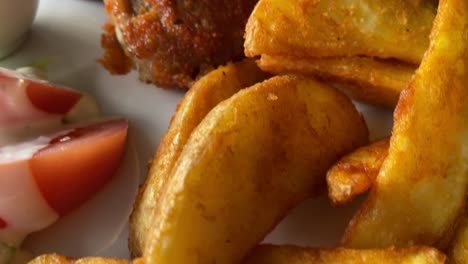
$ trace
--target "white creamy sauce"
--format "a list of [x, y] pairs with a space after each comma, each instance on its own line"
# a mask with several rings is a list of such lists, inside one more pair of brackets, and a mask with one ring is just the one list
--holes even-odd
[[100, 112], [96, 102], [93, 97], [84, 93], [78, 102], [69, 112], [64, 115], [53, 114], [47, 113], [35, 108], [30, 101], [26, 93], [26, 88], [28, 80], [23, 80], [25, 77], [36, 82], [46, 82], [37, 78], [39, 72], [33, 68], [27, 67], [21, 69], [21, 73], [4, 69], [0, 69], [0, 74], [14, 77], [19, 79], [3, 79], [0, 75], [0, 147], [8, 144], [12, 144], [30, 139], [34, 136], [50, 133], [63, 125], [63, 122], [77, 122], [94, 118], [99, 116]]
[[[0, 69], [0, 220], [6, 222], [6, 227], [0, 227], [0, 242], [13, 247], [19, 247], [26, 235], [45, 228], [55, 222], [60, 217], [48, 204], [41, 194], [30, 170], [29, 161], [35, 153], [47, 146], [52, 139], [70, 132], [72, 130], [65, 130], [54, 134], [50, 132], [65, 128], [64, 121], [73, 122], [84, 120], [98, 116], [99, 112], [97, 105], [92, 97], [84, 95], [68, 114], [60, 115], [47, 113], [35, 108], [27, 96], [26, 87], [31, 80], [38, 81], [34, 75], [25, 75], [5, 69]], [[1, 75], [12, 76], [17, 78], [6, 78]]]
[[29, 169], [29, 165], [27, 160], [21, 160], [4, 165], [0, 165], [0, 216], [7, 224], [6, 228], [0, 230], [0, 241], [11, 246], [16, 246], [20, 245], [25, 236], [32, 232], [40, 230], [48, 226], [57, 220], [59, 216], [47, 203], [41, 194], [33, 178]]
[[15, 144], [11, 144], [7, 146], [0, 146], [0, 166], [4, 166], [3, 164], [11, 163], [16, 161], [27, 160], [33, 157], [33, 155], [41, 149], [49, 145], [50, 141], [56, 138], [70, 133], [74, 129], [68, 129], [45, 136], [40, 136], [32, 140]]
[[40, 230], [48, 226], [57, 220], [59, 216], [47, 203], [40, 192], [35, 182], [29, 166], [29, 161], [33, 156], [37, 152], [48, 145], [52, 139], [69, 133], [72, 130], [67, 130], [47, 136], [42, 136], [30, 141], [12, 145], [0, 147], [0, 218], [7, 222], [6, 228], [0, 230], [0, 242], [6, 243], [11, 246], [18, 246], [27, 234]]
[[[38, 72], [28, 68], [23, 68], [21, 73], [4, 69], [0, 69], [0, 74], [12, 76], [18, 79], [3, 79], [0, 75], [0, 128], [7, 127], [17, 127], [21, 125], [30, 126], [36, 122], [51, 119], [57, 119], [62, 118], [69, 122], [75, 122], [97, 117], [100, 113], [99, 108], [94, 98], [86, 94], [82, 94], [80, 99], [69, 112], [64, 115], [50, 114], [35, 108], [29, 99], [26, 92], [26, 88], [29, 82], [47, 82], [38, 78]], [[63, 90], [68, 88], [61, 87]]]
[[0, 126], [0, 148], [6, 145], [10, 145], [26, 141], [33, 139], [39, 135], [44, 134], [48, 134], [54, 131], [59, 127], [62, 126], [62, 118], [58, 116], [26, 123], [22, 123], [6, 126]]
[[26, 93], [27, 81], [21, 80], [8, 80], [2, 79], [0, 82], [0, 110], [3, 114], [0, 114], [0, 126], [6, 126], [14, 124], [20, 122], [24, 122], [46, 118], [50, 115], [35, 108], [30, 101]]
[[52, 138], [48, 137], [41, 136], [35, 140], [18, 144], [16, 145], [12, 145], [0, 147], [0, 165], [17, 161], [26, 160], [30, 159], [33, 155], [41, 149], [47, 146]]

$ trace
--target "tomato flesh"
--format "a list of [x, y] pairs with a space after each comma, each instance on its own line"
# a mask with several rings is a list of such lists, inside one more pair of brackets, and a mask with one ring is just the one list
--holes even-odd
[[7, 226], [7, 224], [5, 220], [3, 220], [0, 216], [0, 229], [5, 229]]
[[60, 215], [64, 215], [81, 205], [104, 186], [112, 177], [118, 168], [124, 153], [128, 124], [126, 120], [120, 119], [92, 125], [82, 128], [78, 128], [64, 135], [53, 139], [48, 146], [35, 153], [29, 162], [30, 171], [41, 193], [49, 205]]
[[26, 88], [26, 92], [28, 97], [33, 105], [38, 109], [48, 113], [55, 114], [65, 114], [71, 110], [77, 103], [81, 99], [81, 94], [77, 92], [62, 88], [56, 87], [48, 83], [30, 81]]
[[[27, 96], [32, 105], [39, 110], [52, 114], [65, 114], [71, 110], [78, 102], [82, 95], [78, 92], [65, 88], [57, 86], [45, 81], [31, 79], [17, 72], [2, 69], [0, 72], [0, 82], [17, 81], [17, 85], [23, 85]], [[25, 84], [20, 83], [25, 81]]]

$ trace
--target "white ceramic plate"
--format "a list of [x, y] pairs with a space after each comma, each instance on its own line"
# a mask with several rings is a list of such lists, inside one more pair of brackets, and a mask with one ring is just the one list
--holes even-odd
[[[144, 178], [146, 167], [167, 127], [179, 100], [183, 95], [183, 91], [165, 90], [139, 82], [135, 73], [123, 76], [112, 76], [95, 61], [103, 54], [100, 45], [100, 32], [105, 20], [102, 2], [85, 0], [41, 0], [37, 17], [28, 40], [16, 53], [0, 62], [0, 66], [14, 68], [31, 64], [34, 60], [48, 58], [53, 62], [50, 66], [50, 81], [86, 91], [95, 96], [106, 114], [126, 116], [130, 121], [131, 131], [142, 171], [140, 181]], [[121, 224], [126, 222], [130, 202], [135, 193], [130, 189], [122, 188], [122, 182], [129, 181], [126, 185], [131, 186], [134, 177], [126, 175], [116, 178], [120, 183], [111, 183], [106, 189], [82, 209], [89, 213], [73, 213], [54, 226], [34, 236], [27, 241], [27, 246], [33, 250], [35, 254], [54, 252], [74, 256], [97, 255], [128, 258], [127, 239], [127, 229]], [[315, 199], [308, 200], [298, 207], [267, 237], [266, 241], [281, 244], [286, 243], [313, 246], [332, 246], [337, 242], [354, 211], [359, 206], [359, 201], [347, 207], [336, 209], [329, 205], [325, 195]], [[389, 135], [392, 123], [391, 112], [373, 107], [358, 105], [365, 117], [371, 133], [371, 140]], [[115, 206], [116, 196], [127, 200], [127, 205]], [[127, 157], [130, 161], [125, 167], [136, 166], [134, 157]], [[115, 219], [111, 224], [105, 220]], [[104, 211], [105, 219], [100, 216]]]

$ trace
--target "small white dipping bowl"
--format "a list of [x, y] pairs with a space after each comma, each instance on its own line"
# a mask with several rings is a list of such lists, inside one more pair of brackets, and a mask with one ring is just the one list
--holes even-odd
[[35, 17], [39, 0], [0, 0], [0, 59], [3, 58], [13, 52], [25, 39]]

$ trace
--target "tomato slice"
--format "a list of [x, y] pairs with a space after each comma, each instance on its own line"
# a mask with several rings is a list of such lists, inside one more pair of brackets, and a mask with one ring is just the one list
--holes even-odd
[[71, 110], [78, 102], [82, 96], [82, 94], [76, 91], [62, 87], [54, 85], [46, 81], [33, 79], [17, 72], [5, 69], [0, 69], [0, 82], [4, 82], [11, 83], [12, 79], [18, 85], [24, 85], [26, 94], [32, 105], [39, 110], [52, 114], [65, 114]]
[[3, 229], [7, 227], [7, 224], [5, 220], [3, 220], [0, 216], [0, 229]]
[[78, 207], [103, 187], [112, 177], [118, 168], [124, 153], [128, 127], [128, 123], [124, 118], [91, 125], [85, 127], [77, 128], [66, 134], [53, 139], [48, 146], [35, 153], [29, 162], [30, 171], [40, 191], [47, 202], [58, 214], [63, 215]]
[[82, 95], [80, 93], [64, 88], [60, 88], [49, 83], [43, 82], [28, 81], [29, 83], [26, 87], [26, 93], [32, 104], [38, 109], [48, 113], [55, 114], [66, 114], [77, 104], [80, 99]]

